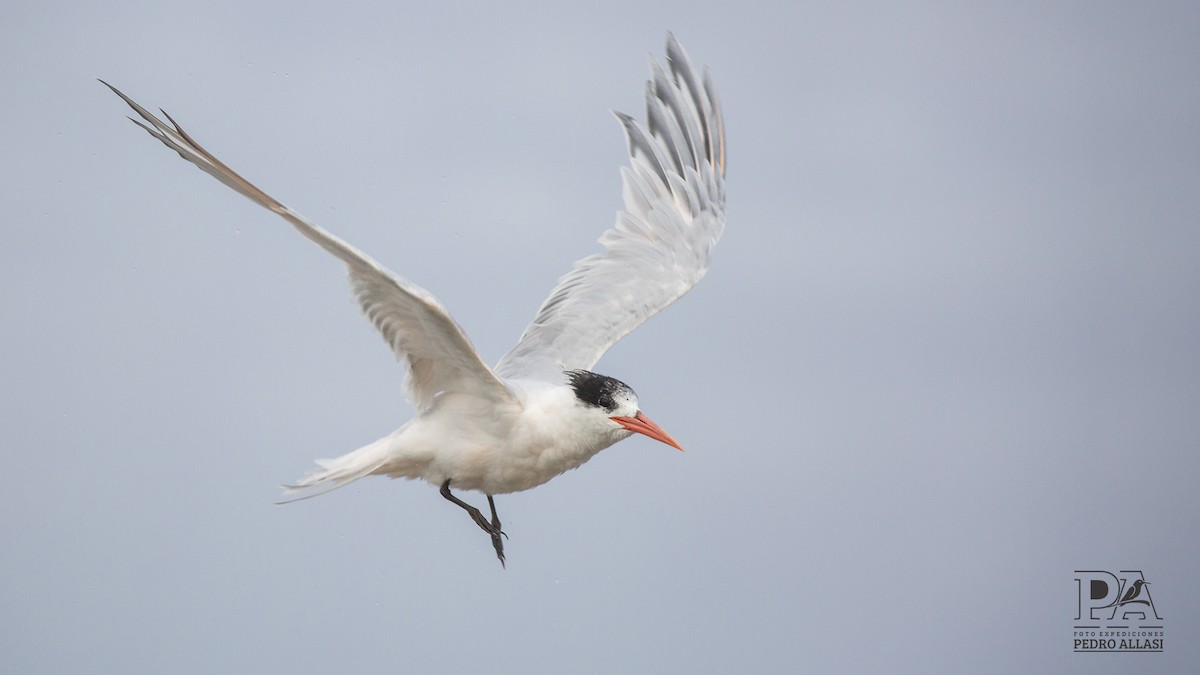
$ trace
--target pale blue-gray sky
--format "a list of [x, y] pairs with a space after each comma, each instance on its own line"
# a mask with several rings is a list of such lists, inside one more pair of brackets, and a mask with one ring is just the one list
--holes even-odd
[[[1192, 579], [1200, 553], [1200, 264], [1200, 10], [1195, 3], [1030, 3], [872, 5], [710, 2], [406, 6], [402, 3], [60, 3], [17, 0], [0, 9], [0, 201], [6, 221], [0, 256], [4, 491], [0, 492], [0, 672], [997, 672], [1184, 672], [1200, 664], [1200, 588]], [[277, 485], [400, 425], [412, 412], [400, 394], [401, 370], [350, 300], [341, 266], [278, 220], [180, 160], [126, 121], [124, 105], [93, 79], [103, 77], [150, 107], [164, 107], [210, 150], [268, 191], [439, 296], [490, 362], [509, 349], [557, 276], [588, 252], [618, 208], [623, 139], [610, 107], [640, 116], [647, 53], [660, 54], [668, 28], [716, 77], [729, 129], [728, 226], [709, 275], [690, 295], [623, 341], [596, 369], [631, 383], [646, 410], [689, 449], [685, 455], [644, 439], [627, 440], [541, 488], [496, 500], [508, 531], [508, 570], [500, 570], [485, 536], [426, 484], [370, 479], [316, 500], [276, 508]], [[1163, 655], [1071, 654], [1076, 569], [1143, 569], [1167, 628]]]

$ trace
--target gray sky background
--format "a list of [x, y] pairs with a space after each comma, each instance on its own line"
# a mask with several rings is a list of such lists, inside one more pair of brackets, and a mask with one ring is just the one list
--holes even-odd
[[[1200, 7], [1195, 3], [933, 3], [884, 8], [840, 3], [629, 2], [406, 6], [402, 3], [64, 3], [18, 0], [0, 7], [0, 201], [6, 221], [0, 259], [3, 490], [0, 499], [0, 672], [997, 672], [1185, 672], [1200, 664], [1200, 489], [1200, 77]], [[643, 438], [623, 442], [542, 488], [496, 499], [508, 533], [509, 569], [501, 570], [484, 535], [429, 485], [371, 478], [319, 499], [278, 508], [276, 485], [398, 427], [412, 412], [400, 393], [401, 370], [350, 299], [341, 266], [282, 222], [174, 156], [124, 119], [125, 106], [94, 80], [101, 76], [151, 108], [163, 106], [213, 152], [267, 191], [438, 295], [492, 363], [511, 346], [551, 286], [615, 219], [625, 145], [610, 107], [641, 116], [647, 52], [661, 55], [668, 28], [716, 77], [729, 129], [728, 226], [709, 275], [692, 293], [621, 343], [596, 368], [632, 384], [646, 411], [688, 447], [685, 455]], [[1166, 627], [1165, 654], [1071, 654], [1076, 569], [1143, 569]]]

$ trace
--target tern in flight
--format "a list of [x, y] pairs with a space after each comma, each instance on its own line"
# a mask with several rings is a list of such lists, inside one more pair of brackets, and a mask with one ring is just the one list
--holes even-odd
[[[352, 293], [367, 317], [407, 369], [405, 392], [417, 415], [391, 434], [335, 459], [317, 461], [318, 468], [285, 489], [290, 501], [328, 492], [370, 474], [424, 480], [440, 488], [441, 496], [462, 508], [490, 538], [502, 566], [505, 562], [501, 526], [492, 497], [530, 489], [583, 464], [603, 449], [637, 432], [681, 450], [680, 444], [641, 411], [634, 391], [621, 381], [590, 370], [617, 341], [691, 289], [705, 273], [725, 223], [725, 141], [721, 110], [710, 73], [697, 71], [673, 36], [667, 35], [665, 70], [652, 58], [644, 124], [623, 113], [614, 113], [624, 128], [630, 155], [629, 166], [621, 169], [624, 209], [599, 240], [602, 250], [580, 260], [557, 283], [514, 348], [490, 369], [451, 315], [428, 291], [393, 273], [362, 252], [263, 192], [203, 148], [163, 110], [169, 125], [106, 82], [145, 122], [129, 118], [179, 155], [239, 193], [275, 213], [347, 266]], [[450, 490], [483, 492], [491, 512], [489, 519]]]

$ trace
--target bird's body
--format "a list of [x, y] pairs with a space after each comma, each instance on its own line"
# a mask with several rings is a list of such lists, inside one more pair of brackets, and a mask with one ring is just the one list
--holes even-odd
[[1138, 578], [1128, 589], [1123, 597], [1115, 604], [1119, 605], [1130, 604], [1149, 604], [1146, 600], [1138, 600], [1144, 585], [1150, 583]]
[[[618, 112], [630, 149], [630, 166], [622, 170], [625, 209], [600, 240], [605, 249], [577, 262], [551, 292], [516, 346], [492, 369], [487, 366], [448, 312], [429, 292], [391, 272], [359, 250], [288, 208], [241, 177], [193, 140], [168, 114], [169, 125], [111, 86], [147, 124], [133, 120], [182, 157], [246, 197], [283, 217], [304, 235], [346, 264], [354, 297], [399, 359], [409, 367], [405, 391], [419, 413], [391, 434], [336, 459], [318, 461], [319, 468], [286, 490], [294, 500], [317, 495], [371, 474], [416, 479], [440, 486], [442, 496], [463, 508], [491, 537], [498, 556], [504, 561], [500, 525], [491, 496], [530, 489], [581, 465], [607, 446], [638, 433], [682, 449], [676, 441], [641, 412], [633, 390], [620, 381], [589, 370], [617, 340], [687, 292], [706, 272], [712, 249], [724, 229], [724, 128], [712, 78], [698, 74], [674, 38], [667, 36], [668, 73], [652, 60], [652, 78], [647, 85], [647, 121], [644, 126]], [[484, 492], [491, 508], [491, 520], [452, 494], [451, 488]]]
[[495, 404], [469, 395], [450, 393], [437, 397], [432, 407], [389, 435], [340, 458], [320, 461], [321, 468], [288, 490], [297, 491], [323, 486], [336, 487], [363, 476], [373, 475], [424, 480], [438, 487], [449, 479], [458, 490], [473, 490], [493, 495], [523, 491], [542, 484], [556, 476], [583, 464], [603, 449], [633, 433], [621, 427], [604, 423], [579, 403], [570, 387], [535, 381], [509, 381], [514, 401]]

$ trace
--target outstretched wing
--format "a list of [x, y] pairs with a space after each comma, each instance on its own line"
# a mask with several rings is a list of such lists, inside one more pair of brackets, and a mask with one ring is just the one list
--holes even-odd
[[362, 252], [293, 211], [247, 181], [199, 145], [164, 111], [168, 125], [108, 83], [101, 81], [126, 102], [147, 124], [129, 118], [179, 155], [239, 193], [286, 219], [300, 232], [346, 264], [353, 293], [367, 317], [381, 334], [398, 358], [409, 365], [406, 394], [419, 410], [428, 409], [439, 392], [461, 392], [496, 400], [512, 400], [511, 393], [482, 360], [462, 330], [445, 309], [429, 292], [393, 274]]
[[667, 35], [667, 73], [652, 59], [646, 95], [647, 120], [644, 126], [625, 114], [615, 113], [625, 129], [630, 153], [630, 166], [622, 168], [624, 211], [618, 214], [616, 224], [599, 238], [605, 250], [578, 261], [550, 293], [514, 349], [502, 358], [495, 371], [503, 377], [560, 380], [565, 369], [590, 369], [614, 343], [687, 292], [706, 273], [713, 247], [723, 232], [725, 220], [725, 137], [719, 102], [710, 74], [699, 75], [674, 37]]

